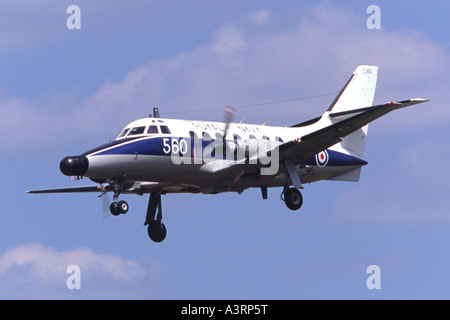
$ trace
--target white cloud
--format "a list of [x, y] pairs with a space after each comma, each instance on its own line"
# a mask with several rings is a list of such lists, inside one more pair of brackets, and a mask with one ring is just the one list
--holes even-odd
[[45, 247], [40, 244], [31, 243], [29, 244], [19, 245], [9, 249], [0, 256], [0, 275], [4, 275], [13, 268], [18, 268], [30, 266], [35, 274], [42, 280], [48, 280], [54, 277], [62, 274], [66, 274], [66, 270], [69, 265], [78, 265], [85, 273], [102, 273], [110, 276], [115, 279], [126, 280], [134, 277], [143, 275], [146, 271], [139, 263], [116, 256], [95, 253], [89, 248], [80, 248], [75, 250], [65, 251], [58, 251], [51, 247]]
[[232, 55], [239, 51], [245, 50], [247, 46], [243, 36], [242, 32], [235, 27], [230, 25], [227, 25], [216, 32], [216, 40], [212, 47], [212, 52], [221, 55]]
[[[89, 248], [81, 248], [73, 250], [61, 251], [35, 243], [29, 243], [10, 248], [0, 255], [0, 287], [11, 289], [11, 294], [18, 292], [24, 296], [35, 298], [41, 293], [52, 295], [56, 293], [55, 289], [66, 289], [66, 280], [71, 275], [66, 272], [68, 267], [72, 265], [78, 265], [81, 271], [81, 281], [92, 289], [85, 289], [85, 293], [91, 293], [95, 290], [97, 278], [107, 279], [108, 282], [123, 281], [129, 281], [142, 278], [146, 273], [145, 267], [134, 261], [122, 258], [118, 255], [99, 254], [94, 252]], [[2, 290], [1, 298], [10, 298], [8, 290]]]
[[[172, 113], [186, 112], [180, 117], [221, 120], [224, 105], [242, 105], [318, 95], [339, 91], [357, 65], [367, 63], [380, 65], [379, 87], [375, 100], [381, 103], [393, 99], [403, 99], [417, 96], [434, 100], [433, 104], [429, 103], [427, 112], [404, 112], [400, 122], [395, 115], [390, 117], [404, 126], [415, 125], [420, 122], [429, 125], [449, 120], [450, 113], [444, 104], [450, 98], [442, 86], [449, 73], [450, 57], [443, 49], [419, 33], [409, 31], [393, 32], [382, 29], [378, 31], [369, 30], [359, 23], [361, 19], [347, 9], [334, 9], [320, 6], [298, 15], [298, 23], [285, 24], [283, 16], [262, 9], [237, 22], [226, 24], [217, 30], [211, 42], [200, 45], [194, 50], [163, 60], [152, 60], [130, 71], [122, 81], [116, 82], [107, 81], [89, 98], [83, 101], [74, 101], [69, 109], [63, 104], [58, 107], [54, 102], [23, 101], [19, 98], [9, 98], [0, 107], [1, 119], [12, 119], [2, 125], [2, 132], [9, 132], [21, 125], [29, 125], [33, 130], [33, 136], [17, 141], [20, 135], [1, 142], [2, 146], [20, 145], [41, 141], [45, 137], [52, 141], [79, 137], [86, 138], [98, 133], [107, 124], [105, 139], [117, 133], [127, 122], [149, 115], [153, 106], [159, 106], [163, 116], [171, 117]], [[308, 100], [241, 110], [239, 115], [248, 117], [248, 122], [258, 122], [268, 118], [271, 124], [296, 123], [321, 114], [334, 97], [328, 96], [321, 99]], [[189, 110], [203, 110], [203, 113], [193, 113]], [[266, 23], [270, 17], [270, 29]]]
[[[107, 107], [113, 112], [118, 112], [128, 116], [147, 113], [154, 104], [160, 106], [162, 113], [179, 112], [202, 108], [210, 110], [201, 116], [212, 117], [220, 112], [224, 104], [241, 105], [313, 95], [339, 91], [358, 64], [369, 63], [380, 65], [379, 92], [377, 96], [381, 101], [421, 96], [432, 99], [440, 100], [447, 97], [445, 91], [434, 89], [448, 73], [449, 57], [441, 48], [416, 32], [369, 31], [355, 23], [360, 20], [349, 11], [319, 7], [300, 17], [296, 27], [291, 26], [273, 30], [262, 27], [262, 32], [256, 32], [248, 24], [240, 22], [227, 24], [215, 32], [215, 36], [212, 42], [200, 46], [191, 52], [184, 53], [167, 60], [151, 61], [130, 72], [123, 81], [116, 83], [105, 83], [90, 100], [86, 101], [86, 106]], [[262, 119], [267, 117], [279, 121], [287, 120], [284, 114], [294, 112], [300, 122], [304, 117], [321, 113], [333, 98], [324, 99], [326, 105], [316, 105], [314, 101], [285, 105], [283, 114], [274, 106], [249, 111]], [[450, 113], [439, 107], [434, 112], [419, 116], [422, 121], [426, 118], [428, 122], [447, 120]], [[435, 117], [437, 113], [443, 111], [446, 116]], [[280, 25], [283, 17], [276, 17]], [[307, 109], [313, 105], [315, 110]], [[121, 110], [125, 107], [128, 111]]]
[[263, 8], [249, 15], [248, 18], [249, 22], [257, 25], [262, 26], [266, 23], [269, 18], [271, 14], [271, 11], [267, 9]]

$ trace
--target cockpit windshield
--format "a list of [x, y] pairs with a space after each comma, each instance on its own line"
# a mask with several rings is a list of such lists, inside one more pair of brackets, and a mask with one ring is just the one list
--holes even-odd
[[142, 127], [135, 127], [130, 130], [129, 135], [134, 135], [143, 134], [145, 130], [145, 126], [140, 126]]
[[125, 128], [120, 134], [118, 137], [118, 138], [122, 138], [125, 137], [128, 132], [130, 128]]
[[168, 126], [163, 124], [158, 124], [154, 123], [147, 126], [134, 126], [136, 127], [131, 126], [127, 127], [120, 133], [116, 139], [122, 139], [132, 137], [130, 136], [145, 135], [152, 136], [160, 134], [171, 134], [171, 132]]

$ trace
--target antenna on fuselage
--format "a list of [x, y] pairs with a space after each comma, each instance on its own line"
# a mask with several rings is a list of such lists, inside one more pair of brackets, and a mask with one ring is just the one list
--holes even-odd
[[159, 109], [156, 107], [154, 107], [153, 110], [153, 118], [160, 118]]

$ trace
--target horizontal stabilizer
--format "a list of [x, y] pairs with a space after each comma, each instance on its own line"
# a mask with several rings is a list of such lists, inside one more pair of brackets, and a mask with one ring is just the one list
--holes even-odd
[[358, 182], [360, 178], [361, 171], [361, 167], [355, 169], [340, 175], [329, 178], [327, 180], [346, 181], [354, 182]]
[[280, 159], [298, 158], [303, 161], [328, 148], [340, 142], [345, 137], [365, 126], [371, 122], [394, 110], [421, 103], [429, 100], [417, 98], [395, 102], [389, 102], [384, 104], [366, 108], [362, 111], [353, 110], [349, 113], [345, 112], [345, 115], [340, 112], [338, 114], [334, 113], [329, 114], [328, 117], [340, 117], [337, 121], [313, 132], [278, 146], [279, 150]]

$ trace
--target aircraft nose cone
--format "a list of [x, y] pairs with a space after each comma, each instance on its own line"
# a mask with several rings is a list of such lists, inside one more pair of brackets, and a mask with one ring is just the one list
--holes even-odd
[[67, 176], [83, 176], [87, 171], [89, 166], [89, 162], [86, 156], [69, 156], [61, 160], [60, 165], [60, 169], [63, 174]]

